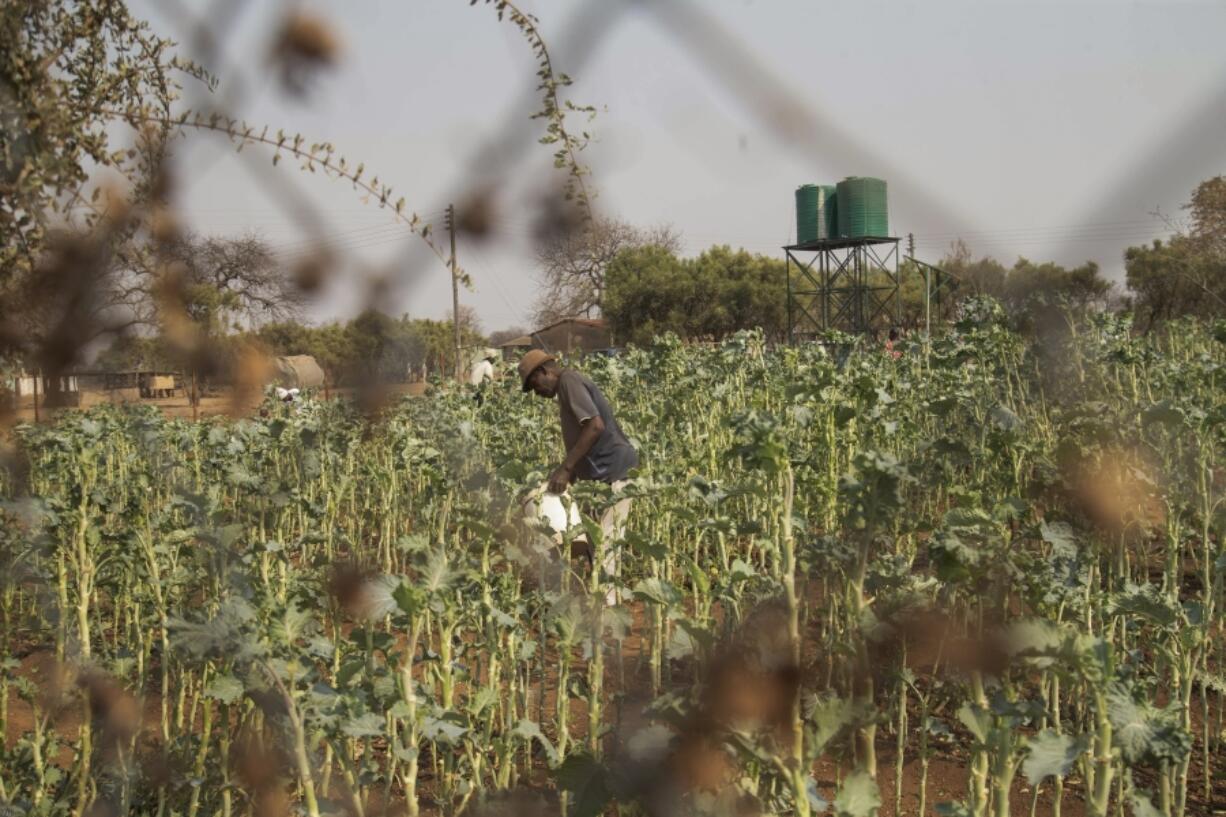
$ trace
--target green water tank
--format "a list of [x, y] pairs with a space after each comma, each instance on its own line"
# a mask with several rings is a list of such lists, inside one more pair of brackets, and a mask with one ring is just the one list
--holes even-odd
[[885, 180], [868, 177], [849, 177], [837, 184], [837, 221], [839, 238], [883, 237], [889, 235], [888, 221], [887, 189]]
[[818, 209], [818, 226], [819, 238], [824, 240], [838, 237], [837, 208], [837, 187], [833, 185], [821, 185]]
[[796, 216], [797, 220], [796, 243], [800, 244], [831, 238], [837, 236], [836, 203], [836, 186], [807, 184], [796, 189]]
[[819, 222], [818, 218], [821, 195], [821, 188], [814, 184], [807, 184], [797, 188], [795, 192], [796, 214], [796, 243], [803, 244], [817, 240], [819, 233]]

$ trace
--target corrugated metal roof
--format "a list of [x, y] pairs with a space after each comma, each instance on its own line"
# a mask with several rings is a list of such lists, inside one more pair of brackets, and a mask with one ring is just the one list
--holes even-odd
[[602, 318], [593, 319], [576, 317], [574, 318], [566, 318], [536, 330], [536, 333], [544, 332], [565, 324], [575, 324], [592, 328], [600, 329], [604, 329], [608, 328], [607, 321]]

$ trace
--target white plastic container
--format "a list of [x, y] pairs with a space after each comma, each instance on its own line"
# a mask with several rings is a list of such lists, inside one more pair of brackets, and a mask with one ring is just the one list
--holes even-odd
[[578, 507], [568, 492], [557, 494], [549, 492], [546, 483], [542, 484], [529, 494], [524, 504], [525, 521], [531, 525], [543, 523], [554, 532], [556, 540], [561, 541], [561, 533], [581, 523], [581, 517]]

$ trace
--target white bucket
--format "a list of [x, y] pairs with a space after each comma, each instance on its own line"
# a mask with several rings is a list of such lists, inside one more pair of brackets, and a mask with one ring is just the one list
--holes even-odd
[[542, 483], [528, 495], [523, 505], [525, 521], [532, 526], [544, 524], [554, 532], [555, 541], [561, 542], [563, 532], [581, 523], [581, 515], [576, 504], [568, 492], [557, 494], [549, 492], [546, 483]]

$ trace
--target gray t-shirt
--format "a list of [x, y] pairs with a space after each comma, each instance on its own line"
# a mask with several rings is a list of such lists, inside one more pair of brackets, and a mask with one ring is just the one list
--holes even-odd
[[563, 439], [567, 452], [573, 447], [578, 439], [583, 421], [599, 415], [605, 427], [589, 452], [578, 464], [575, 473], [575, 478], [608, 482], [625, 479], [630, 469], [638, 465], [638, 454], [619, 427], [608, 402], [597, 386], [588, 378], [577, 371], [566, 369], [560, 373], [557, 391]]

